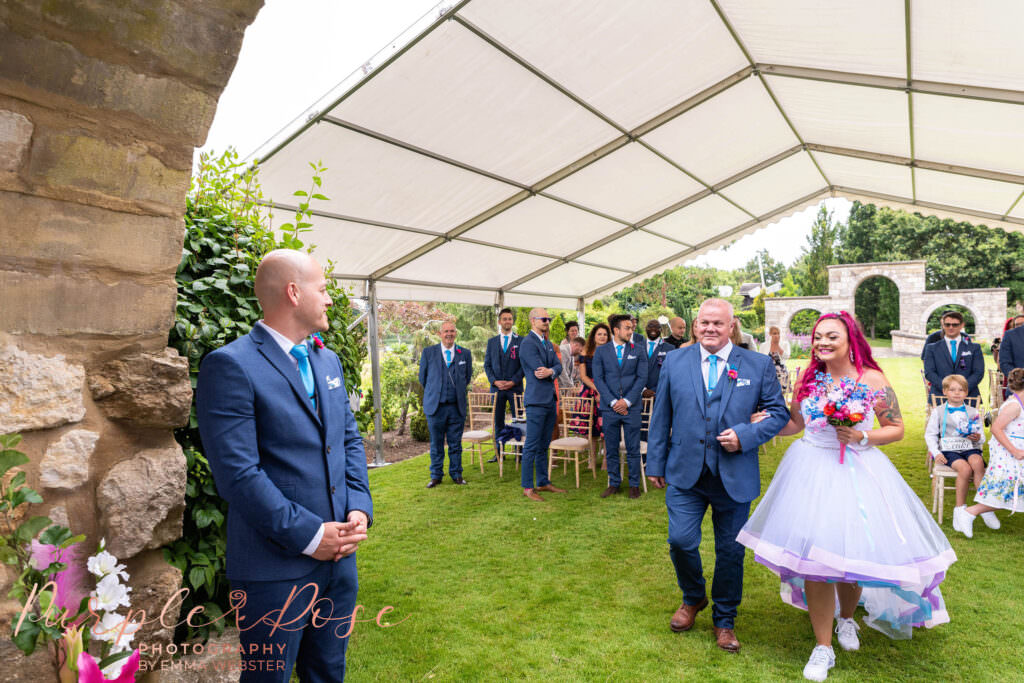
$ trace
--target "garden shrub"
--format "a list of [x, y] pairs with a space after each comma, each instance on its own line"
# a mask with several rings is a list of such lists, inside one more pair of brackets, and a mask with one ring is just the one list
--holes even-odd
[[426, 416], [421, 409], [414, 413], [410, 419], [410, 433], [413, 439], [420, 442], [429, 442], [430, 438], [429, 429]]

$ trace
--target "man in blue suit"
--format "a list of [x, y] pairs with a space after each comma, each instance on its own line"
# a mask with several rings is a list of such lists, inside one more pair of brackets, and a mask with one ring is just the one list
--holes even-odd
[[[498, 318], [500, 333], [489, 339], [486, 348], [484, 363], [485, 372], [490, 384], [490, 391], [495, 394], [493, 435], [497, 437], [505, 422], [506, 408], [511, 409], [514, 414], [514, 396], [522, 393], [524, 376], [519, 357], [519, 346], [521, 338], [513, 332], [514, 315], [511, 309], [505, 308], [499, 312]], [[501, 451], [496, 445], [495, 454]], [[498, 461], [496, 455], [490, 462]]]
[[942, 384], [945, 377], [952, 374], [960, 374], [968, 380], [968, 396], [974, 397], [981, 396], [978, 387], [984, 376], [985, 369], [984, 354], [980, 346], [972, 342], [961, 333], [963, 322], [962, 314], [954, 310], [949, 310], [942, 315], [941, 322], [944, 334], [942, 339], [926, 346], [924, 357], [925, 376], [929, 384], [930, 394], [939, 396], [943, 395]]
[[[642, 394], [642, 398], [651, 398], [655, 396], [662, 366], [667, 353], [677, 348], [661, 338], [662, 329], [659, 321], [655, 319], [649, 321], [644, 329], [647, 336], [645, 343], [645, 350], [648, 362], [648, 371], [645, 389]], [[641, 441], [648, 441], [648, 432], [646, 428], [641, 431]]]
[[[242, 681], [288, 681], [295, 666], [303, 682], [341, 681], [344, 676], [348, 621], [355, 609], [357, 588], [356, 551], [373, 519], [363, 443], [350, 408], [339, 357], [320, 343], [309, 344], [308, 335], [328, 329], [326, 310], [331, 304], [323, 272], [309, 254], [291, 250], [275, 250], [266, 255], [256, 271], [255, 291], [265, 317], [246, 335], [212, 352], [203, 360], [197, 385], [196, 408], [203, 449], [220, 494], [228, 501], [226, 564], [232, 591], [245, 598], [237, 613], [242, 647]], [[311, 620], [309, 605], [315, 600], [332, 622]], [[261, 617], [281, 613], [280, 627], [261, 622]]]
[[533, 308], [530, 313], [531, 332], [520, 342], [519, 351], [522, 370], [526, 378], [524, 401], [527, 420], [527, 431], [523, 448], [521, 482], [525, 497], [537, 501], [543, 500], [536, 491], [562, 493], [566, 491], [551, 485], [548, 476], [548, 450], [557, 419], [556, 410], [557, 398], [553, 381], [561, 374], [562, 367], [551, 343], [547, 338], [551, 319], [544, 308]]
[[999, 349], [999, 368], [1004, 377], [1008, 377], [1009, 373], [1015, 368], [1024, 367], [1024, 323], [1007, 331], [1002, 340]]
[[430, 479], [426, 488], [434, 488], [442, 482], [444, 468], [445, 440], [448, 446], [449, 474], [454, 484], [463, 485], [468, 483], [462, 478], [461, 443], [467, 409], [467, 388], [472, 381], [472, 357], [469, 349], [455, 345], [456, 327], [454, 321], [446, 321], [440, 326], [441, 343], [426, 347], [422, 352], [419, 368], [419, 380], [424, 389], [423, 406], [430, 433]]
[[629, 315], [612, 315], [609, 319], [612, 326], [612, 340], [595, 350], [593, 362], [593, 380], [599, 392], [608, 467], [608, 487], [600, 494], [603, 499], [620, 492], [621, 474], [619, 459], [620, 438], [624, 436], [629, 474], [629, 497], [640, 498], [641, 470], [640, 463], [641, 395], [647, 380], [648, 360], [644, 352], [633, 341], [633, 323]]
[[[734, 631], [734, 622], [742, 594], [744, 547], [734, 539], [749, 516], [750, 502], [761, 493], [757, 449], [780, 431], [790, 417], [770, 357], [733, 346], [729, 340], [733, 322], [732, 306], [722, 299], [705, 300], [694, 323], [701, 342], [668, 354], [662, 367], [649, 433], [647, 475], [657, 488], [666, 488], [670, 553], [684, 600], [669, 622], [674, 632], [689, 631], [698, 612], [708, 605], [700, 554], [701, 524], [708, 506], [712, 508], [716, 558], [712, 590], [714, 631], [718, 647], [733, 653], [741, 648]], [[752, 415], [762, 409], [770, 415], [754, 425], [750, 421]]]

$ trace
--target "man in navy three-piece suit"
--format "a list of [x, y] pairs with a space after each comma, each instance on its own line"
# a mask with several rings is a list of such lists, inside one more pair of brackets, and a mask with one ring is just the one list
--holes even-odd
[[[488, 340], [485, 354], [484, 365], [486, 375], [490, 384], [490, 391], [495, 394], [493, 435], [497, 437], [505, 422], [506, 409], [510, 409], [514, 413], [514, 396], [522, 393], [524, 375], [519, 356], [519, 345], [522, 339], [513, 332], [514, 315], [511, 309], [505, 308], [499, 312], [498, 318], [500, 333]], [[501, 451], [496, 445], [495, 453]], [[491, 461], [498, 460], [496, 455]]]
[[648, 359], [642, 348], [633, 342], [633, 323], [629, 315], [612, 315], [609, 319], [612, 329], [612, 340], [594, 350], [592, 378], [599, 391], [608, 468], [608, 487], [601, 494], [602, 499], [620, 492], [621, 476], [619, 461], [620, 437], [624, 436], [629, 474], [630, 499], [640, 497], [641, 472], [640, 452], [642, 393], [647, 381]]
[[[246, 335], [208, 354], [202, 363], [196, 391], [197, 418], [203, 447], [220, 494], [228, 501], [226, 565], [232, 590], [245, 598], [237, 613], [243, 654], [241, 680], [287, 682], [295, 666], [303, 682], [341, 681], [344, 677], [347, 633], [356, 603], [357, 586], [356, 551], [373, 519], [363, 442], [353, 417], [338, 356], [308, 335], [329, 329], [326, 312], [331, 303], [322, 269], [307, 253], [282, 249], [267, 253], [256, 271], [255, 291], [265, 317]], [[316, 599], [321, 622], [312, 621], [309, 606]]]
[[530, 311], [531, 332], [520, 342], [519, 351], [521, 366], [526, 379], [524, 402], [527, 421], [527, 429], [523, 449], [521, 473], [521, 482], [525, 497], [537, 501], [543, 500], [536, 490], [560, 493], [566, 492], [552, 485], [548, 476], [548, 451], [553, 431], [557, 422], [556, 406], [557, 402], [554, 381], [561, 373], [562, 367], [551, 343], [547, 338], [551, 318], [544, 308], [535, 308]]
[[968, 383], [968, 396], [975, 397], [981, 396], [978, 386], [985, 374], [984, 353], [979, 345], [970, 341], [962, 332], [964, 322], [962, 314], [954, 310], [947, 310], [941, 318], [943, 336], [937, 341], [929, 344], [925, 347], [924, 358], [925, 377], [929, 384], [930, 394], [939, 396], [943, 395], [942, 384], [944, 378], [952, 374], [958, 374], [964, 376]]
[[[787, 425], [789, 414], [770, 357], [734, 346], [728, 341], [733, 322], [732, 306], [722, 299], [709, 299], [703, 303], [694, 324], [701, 342], [668, 354], [662, 367], [649, 431], [647, 475], [657, 488], [666, 488], [670, 553], [684, 601], [669, 622], [675, 632], [690, 630], [697, 614], [709, 604], [700, 558], [701, 524], [709, 504], [712, 509], [716, 557], [712, 590], [714, 631], [718, 647], [733, 653], [741, 648], [733, 627], [742, 594], [744, 547], [735, 540], [749, 516], [750, 502], [760, 494], [758, 449]], [[752, 425], [751, 416], [762, 409], [770, 416]]]
[[463, 485], [468, 483], [462, 478], [461, 443], [467, 410], [467, 388], [473, 379], [472, 356], [469, 350], [455, 344], [456, 328], [454, 321], [446, 321], [440, 326], [441, 343], [426, 347], [421, 354], [419, 369], [419, 380], [424, 389], [423, 409], [426, 416], [430, 433], [430, 479], [426, 488], [433, 488], [440, 484], [443, 476], [445, 440], [448, 446], [449, 474], [454, 484]]

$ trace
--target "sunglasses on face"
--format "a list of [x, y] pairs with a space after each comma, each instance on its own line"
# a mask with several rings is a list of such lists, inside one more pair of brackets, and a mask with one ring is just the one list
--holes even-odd
[[553, 319], [549, 317], [537, 317], [532, 319], [540, 321], [543, 322], [548, 323]]
[[955, 327], [960, 325], [962, 323], [958, 322], [954, 321], [955, 322], [944, 322], [943, 325], [945, 327]]

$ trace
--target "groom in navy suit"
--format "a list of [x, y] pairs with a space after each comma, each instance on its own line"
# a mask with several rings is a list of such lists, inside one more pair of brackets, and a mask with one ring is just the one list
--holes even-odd
[[[712, 589], [714, 634], [719, 648], [733, 653], [741, 649], [733, 627], [742, 594], [744, 547], [736, 541], [737, 534], [749, 516], [750, 502], [761, 493], [757, 449], [780, 431], [790, 418], [770, 357], [733, 346], [729, 340], [733, 321], [732, 305], [721, 299], [708, 299], [701, 306], [695, 324], [701, 343], [668, 354], [662, 367], [649, 431], [647, 475], [657, 488], [666, 488], [670, 553], [684, 600], [670, 621], [670, 628], [677, 632], [690, 630], [697, 614], [708, 605], [700, 554], [701, 524], [709, 504], [712, 509], [716, 558]], [[752, 425], [751, 416], [762, 409], [770, 416]]]
[[641, 471], [640, 459], [641, 416], [642, 406], [641, 396], [648, 377], [648, 359], [642, 348], [633, 342], [633, 322], [629, 315], [616, 314], [609, 317], [612, 328], [612, 340], [594, 350], [592, 377], [601, 399], [602, 420], [608, 465], [608, 487], [601, 494], [602, 499], [620, 492], [621, 476], [619, 461], [620, 436], [624, 436], [626, 449], [629, 480], [629, 498], [640, 498]]
[[[486, 375], [490, 384], [490, 391], [495, 394], [493, 433], [496, 439], [505, 424], [505, 415], [508, 408], [514, 413], [514, 396], [522, 393], [524, 375], [519, 357], [519, 345], [522, 339], [513, 331], [514, 315], [510, 308], [504, 308], [499, 313], [498, 320], [501, 333], [488, 340], [485, 353], [484, 366]], [[499, 453], [501, 449], [496, 446], [495, 453]], [[497, 462], [496, 456], [490, 462]]]
[[[327, 309], [332, 304], [321, 267], [306, 253], [281, 249], [268, 253], [257, 269], [254, 289], [265, 317], [248, 334], [206, 356], [202, 363], [196, 391], [197, 417], [204, 451], [220, 494], [228, 501], [226, 565], [234, 605], [236, 594], [244, 600], [237, 613], [242, 649], [242, 681], [288, 682], [294, 665], [304, 683], [343, 680], [347, 635], [356, 602], [357, 578], [355, 551], [373, 520], [363, 443], [350, 408], [339, 357], [320, 343], [309, 343], [311, 333], [328, 330]], [[316, 599], [320, 622], [312, 621], [310, 605]]]

